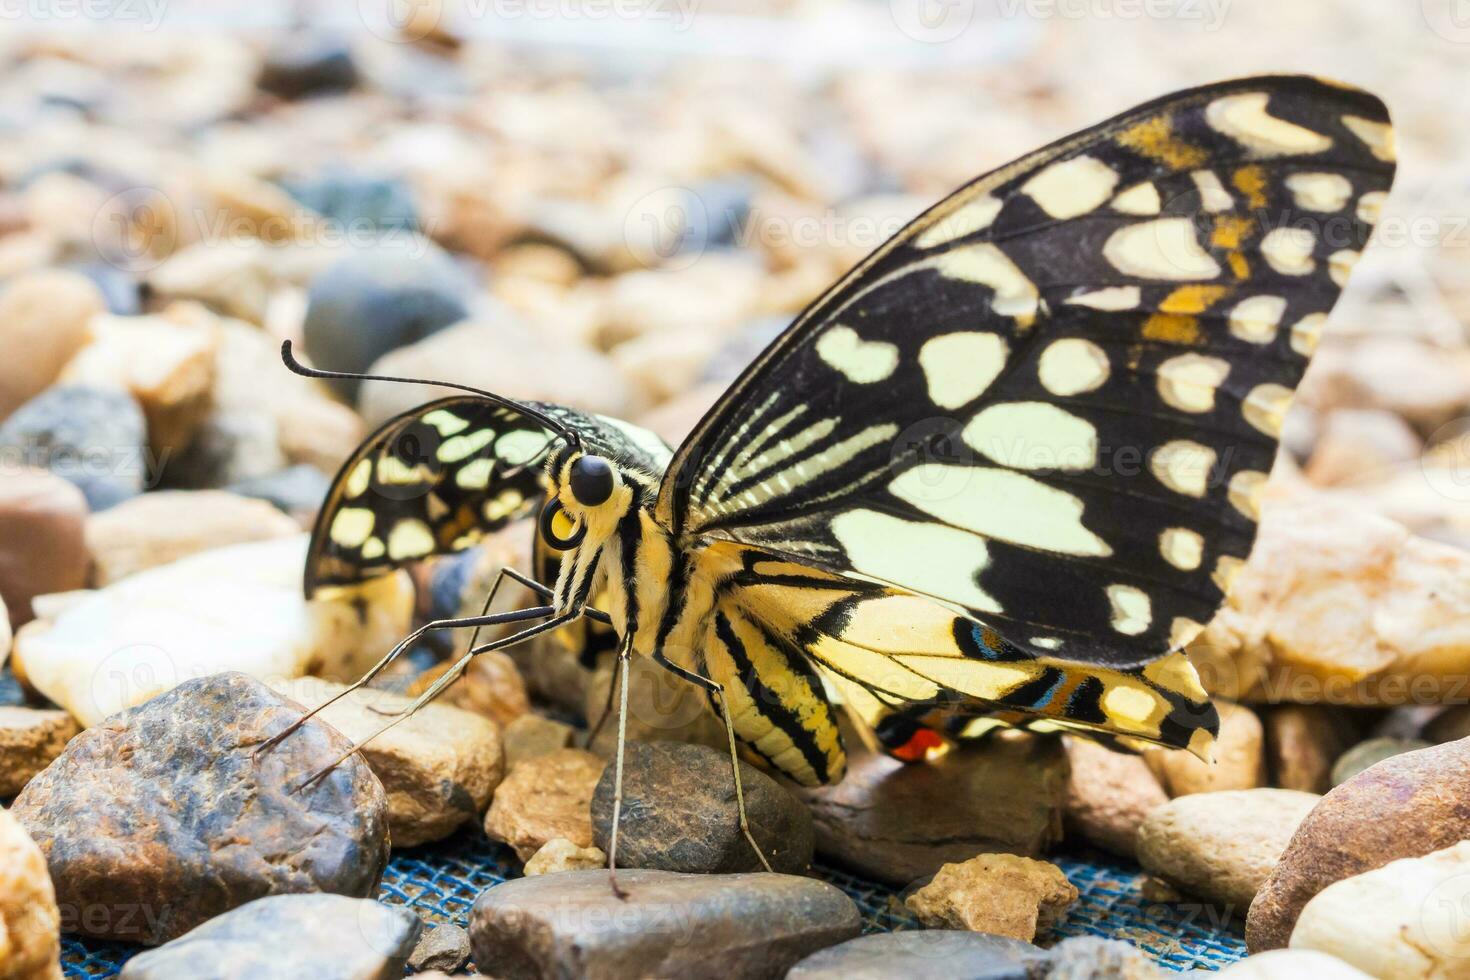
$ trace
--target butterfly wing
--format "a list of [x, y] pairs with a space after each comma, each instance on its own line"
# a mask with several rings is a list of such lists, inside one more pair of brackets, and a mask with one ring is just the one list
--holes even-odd
[[1283, 416], [1325, 319], [1368, 236], [1394, 171], [1391, 133], [1382, 102], [1362, 91], [1304, 77], [1265, 77], [1228, 82], [1165, 97], [1046, 148], [971, 183], [914, 221], [808, 308], [734, 384], [681, 446], [660, 488], [657, 516], [677, 534], [747, 543], [795, 560], [932, 598], [989, 627], [1033, 659], [1133, 671], [1182, 646], [1211, 618], [1256, 535], [1257, 495], [1273, 462]]

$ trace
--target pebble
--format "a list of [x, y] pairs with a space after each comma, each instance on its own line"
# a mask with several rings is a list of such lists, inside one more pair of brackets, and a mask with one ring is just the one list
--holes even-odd
[[17, 276], [0, 291], [0, 341], [6, 350], [24, 356], [9, 356], [0, 362], [0, 420], [54, 383], [66, 363], [89, 341], [88, 322], [106, 307], [101, 291], [84, 275], [67, 270], [44, 270]]
[[412, 231], [418, 228], [417, 210], [411, 188], [400, 180], [338, 172], [308, 178], [284, 180], [281, 185], [293, 198], [347, 232], [355, 234], [367, 229], [394, 231]]
[[0, 798], [8, 799], [18, 794], [28, 781], [45, 768], [62, 752], [68, 741], [80, 731], [75, 721], [64, 711], [16, 706], [0, 706]]
[[422, 934], [407, 960], [408, 966], [418, 973], [430, 970], [453, 972], [462, 968], [468, 961], [471, 954], [469, 933], [453, 923], [443, 923]]
[[341, 680], [353, 680], [408, 630], [414, 601], [411, 579], [402, 571], [308, 601], [301, 594], [301, 574], [308, 540], [303, 535], [213, 549], [140, 573], [83, 596], [60, 611], [54, 620], [18, 634], [12, 656], [33, 686], [87, 727], [118, 710], [137, 705], [185, 680], [228, 670], [238, 670], [262, 679], [290, 678], [309, 673]]
[[1470, 935], [1466, 929], [1466, 914], [1470, 904], [1470, 841], [1465, 841], [1421, 857], [1398, 859], [1378, 868], [1332, 883], [1307, 902], [1290, 936], [1290, 948], [1315, 950], [1332, 955], [1374, 977], [1459, 978], [1470, 976]]
[[1183, 893], [1225, 906], [1226, 914], [1243, 917], [1255, 896], [1276, 865], [1300, 823], [1322, 798], [1318, 795], [1283, 789], [1262, 788], [1194, 794], [1170, 801], [1149, 814], [1137, 832], [1137, 857], [1144, 870], [1174, 885]]
[[1280, 705], [1270, 708], [1263, 719], [1272, 786], [1312, 793], [1325, 793], [1333, 784], [1331, 777], [1332, 765], [1353, 740], [1353, 726], [1338, 708], [1322, 705]]
[[[724, 752], [728, 763], [728, 736], [721, 720], [711, 709], [705, 694], [700, 688], [662, 668], [648, 658], [634, 657], [630, 664], [627, 739], [646, 743], [669, 742], [700, 744]], [[616, 708], [618, 694], [614, 686], [612, 663], [606, 663], [593, 672], [588, 680], [581, 711], [589, 726], [595, 725], [609, 704]], [[616, 751], [617, 728], [615, 712], [607, 719], [587, 748], [610, 760]]]
[[0, 592], [0, 668], [4, 667], [10, 656], [13, 634], [9, 612], [3, 597], [3, 592]]
[[978, 853], [1005, 852], [1037, 857], [1062, 838], [1062, 818], [1067, 786], [1067, 759], [1059, 739], [993, 739], [953, 751], [931, 764], [910, 766], [882, 754], [851, 753], [847, 776], [837, 785], [799, 792], [814, 816], [817, 853], [862, 875], [899, 887], [938, 871], [943, 864], [966, 860]]
[[267, 503], [223, 491], [157, 491], [137, 497], [86, 519], [85, 540], [93, 562], [93, 584], [102, 587], [144, 570], [166, 564], [212, 548], [297, 535], [301, 527]]
[[628, 897], [615, 896], [606, 871], [581, 871], [512, 880], [484, 891], [474, 905], [469, 925], [476, 963], [504, 977], [558, 976], [609, 979], [677, 976], [691, 980], [727, 980], [732, 977], [777, 978], [809, 953], [860, 934], [862, 919], [854, 902], [831, 884], [804, 877], [768, 874], [703, 875], [632, 869], [618, 872], [617, 881]]
[[288, 462], [295, 464], [308, 464], [324, 472], [334, 473], [356, 449], [366, 436], [362, 420], [353, 408], [326, 397], [309, 396], [292, 399], [289, 409], [280, 410], [276, 415], [279, 445]]
[[[530, 705], [525, 685], [513, 660], [500, 650], [476, 655], [469, 663], [462, 677], [452, 683], [440, 696], [441, 701], [489, 719], [501, 726], [508, 726], [529, 711]], [[411, 696], [421, 693], [454, 665], [457, 656], [426, 671], [415, 679], [405, 692]]]
[[159, 948], [143, 952], [128, 961], [120, 976], [121, 980], [176, 980], [185, 976], [194, 980], [293, 980], [310, 977], [320, 980], [393, 980], [401, 977], [423, 926], [411, 911], [370, 900], [329, 894], [282, 894], [256, 899], [204, 923]]
[[388, 857], [387, 806], [384, 791], [364, 760], [350, 756], [312, 790], [296, 793], [299, 783], [347, 750], [349, 740], [322, 722], [312, 722], [259, 758], [254, 751], [264, 740], [301, 716], [300, 710], [255, 679], [231, 672], [189, 681], [139, 707], [117, 715], [72, 739], [61, 756], [24, 788], [12, 811], [45, 853], [67, 931], [150, 944], [163, 943], [228, 910], [270, 893], [324, 891], [361, 897], [374, 894]]
[[1365, 872], [1400, 858], [1417, 857], [1470, 838], [1470, 812], [1463, 802], [1470, 798], [1470, 742], [1454, 742], [1391, 757], [1330, 791], [1303, 821], [1250, 908], [1246, 926], [1246, 942], [1252, 953], [1286, 946], [1294, 924], [1304, 905], [1330, 883]]
[[316, 467], [308, 464], [299, 464], [261, 476], [244, 479], [227, 487], [228, 491], [246, 497], [263, 500], [302, 523], [309, 523], [319, 509], [331, 486], [331, 478]]
[[0, 594], [8, 611], [9, 628], [23, 625], [32, 619], [32, 601], [35, 596], [81, 588], [87, 583], [88, 559], [83, 529], [87, 511], [83, 494], [67, 481], [43, 470], [21, 468], [0, 473]]
[[1428, 740], [1437, 743], [1457, 740], [1470, 737], [1470, 705], [1450, 706], [1429, 722], [1425, 727], [1423, 733]]
[[60, 915], [44, 855], [13, 814], [0, 806], [0, 975], [10, 980], [60, 980]]
[[1059, 868], [1047, 862], [1010, 854], [982, 854], [961, 863], [944, 864], [929, 882], [905, 898], [904, 905], [928, 927], [964, 929], [1031, 942], [1039, 932], [1048, 932], [1080, 895]]
[[350, 89], [358, 83], [359, 75], [351, 50], [345, 40], [331, 36], [313, 33], [295, 33], [276, 41], [267, 52], [256, 81], [262, 90], [286, 99], [292, 99]]
[[868, 934], [821, 950], [798, 962], [786, 975], [786, 980], [891, 980], [895, 977], [950, 977], [968, 980], [1035, 980], [1046, 967], [1048, 953], [1028, 943], [1006, 937], [953, 929], [929, 929]]
[[265, 321], [272, 293], [279, 278], [273, 260], [276, 248], [256, 239], [235, 236], [226, 241], [204, 241], [189, 245], [172, 254], [147, 274], [147, 285], [152, 294], [167, 300], [183, 299], [196, 300], [225, 315], [258, 324]]
[[605, 764], [599, 757], [583, 750], [568, 748], [524, 761], [509, 771], [495, 793], [484, 824], [488, 837], [511, 845], [522, 861], [528, 860], [551, 839], [565, 838], [582, 848], [594, 844], [590, 804]]
[[504, 745], [507, 770], [522, 761], [549, 754], [572, 745], [576, 730], [571, 726], [535, 713], [526, 713], [516, 718], [504, 727], [502, 734]]
[[[629, 742], [626, 747], [623, 778], [623, 801], [617, 856], [619, 867], [711, 874], [761, 870], [761, 861], [740, 828], [729, 751], [675, 742]], [[815, 850], [811, 816], [805, 807], [769, 775], [742, 761], [740, 767], [745, 808], [751, 832], [775, 872], [798, 874], [808, 871]], [[610, 764], [603, 772], [591, 804], [595, 844], [604, 851], [610, 851], [615, 767]]]
[[1112, 751], [1090, 740], [1068, 736], [1063, 739], [1070, 765], [1070, 772], [1065, 809], [1065, 820], [1068, 832], [1110, 852], [1127, 857], [1134, 856], [1137, 829], [1151, 810], [1167, 802], [1169, 798], [1144, 760], [1138, 755]]
[[202, 421], [188, 448], [168, 459], [165, 474], [168, 486], [189, 489], [217, 488], [277, 471], [287, 465], [287, 459], [280, 443], [280, 431], [274, 419], [261, 413], [217, 409]]
[[1418, 461], [1424, 442], [1408, 423], [1398, 415], [1379, 409], [1340, 409], [1329, 414], [1322, 425], [1320, 434], [1304, 469], [1306, 478], [1318, 485], [1362, 483], [1401, 464]]
[[[312, 280], [303, 330], [306, 352], [317, 367], [338, 371], [363, 372], [386, 353], [417, 342], [468, 315], [469, 283], [450, 257], [437, 247], [418, 237], [403, 238], [347, 253]], [[331, 381], [331, 385], [344, 395], [354, 395], [359, 385], [354, 381]]]
[[1144, 752], [1144, 759], [1170, 796], [1177, 797], [1193, 793], [1248, 789], [1264, 786], [1266, 782], [1266, 769], [1263, 726], [1251, 708], [1217, 699], [1215, 703], [1220, 717], [1220, 730], [1213, 750], [1215, 762], [1207, 763], [1185, 750], [1151, 749]]
[[164, 461], [148, 452], [145, 417], [135, 398], [125, 391], [57, 384], [15, 410], [0, 427], [0, 459], [49, 470], [80, 487], [92, 511], [101, 510], [136, 494], [155, 482]]
[[[410, 847], [447, 837], [462, 825], [478, 820], [503, 776], [503, 756], [498, 727], [487, 720], [443, 703], [430, 703], [367, 742], [361, 753], [387, 793], [389, 825], [393, 847]], [[355, 742], [364, 741], [392, 719], [386, 714], [406, 708], [413, 700], [378, 689], [362, 688], [321, 711], [318, 717]], [[344, 692], [349, 685], [307, 677], [273, 683], [274, 690], [306, 708], [313, 708]]]
[[555, 838], [543, 845], [524, 865], [523, 872], [525, 876], [530, 876], [568, 871], [590, 870], [607, 867], [607, 854], [599, 847], [580, 847], [566, 838]]
[[1422, 739], [1384, 737], [1371, 739], [1359, 743], [1349, 749], [1338, 758], [1331, 771], [1331, 785], [1336, 786], [1346, 782], [1363, 771], [1388, 758], [1429, 747], [1431, 743]]
[[1175, 975], [1160, 969], [1145, 952], [1128, 942], [1091, 936], [1079, 936], [1066, 939], [1051, 948], [1045, 980], [1164, 980]]
[[1280, 949], [1249, 956], [1227, 966], [1214, 975], [1219, 980], [1300, 980], [1306, 976], [1316, 980], [1373, 980], [1370, 976], [1334, 957], [1314, 950], [1300, 949]]

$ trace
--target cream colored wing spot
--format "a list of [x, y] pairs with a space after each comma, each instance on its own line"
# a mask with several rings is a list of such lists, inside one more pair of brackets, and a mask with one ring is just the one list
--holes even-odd
[[899, 351], [896, 345], [887, 342], [863, 340], [852, 328], [840, 324], [827, 329], [817, 341], [815, 348], [822, 360], [855, 383], [868, 384], [884, 380], [893, 374], [899, 364]]
[[1052, 636], [1034, 636], [1029, 639], [1030, 644], [1041, 649], [1050, 650], [1055, 650], [1061, 647], [1062, 641], [1060, 638]]
[[1290, 342], [1293, 350], [1304, 356], [1310, 357], [1318, 347], [1327, 319], [1326, 313], [1312, 313], [1301, 318], [1291, 329]]
[[1211, 575], [1211, 579], [1223, 593], [1229, 593], [1243, 565], [1241, 559], [1227, 555], [1223, 555], [1217, 560], [1215, 568]]
[[496, 441], [494, 451], [496, 455], [510, 465], [522, 465], [531, 461], [546, 448], [551, 439], [550, 435], [543, 431], [536, 430], [516, 429], [501, 435]]
[[361, 557], [365, 560], [373, 561], [382, 557], [386, 551], [385, 545], [381, 539], [377, 537], [370, 537], [363, 545], [361, 549]]
[[1114, 286], [1081, 294], [1064, 300], [1062, 305], [1076, 305], [1106, 311], [1118, 311], [1136, 309], [1141, 301], [1141, 289], [1137, 286]]
[[1259, 471], [1242, 470], [1233, 475], [1228, 485], [1227, 496], [1233, 507], [1244, 516], [1254, 521], [1259, 521], [1262, 497], [1268, 478], [1267, 474]]
[[1342, 174], [1322, 172], [1302, 172], [1287, 176], [1285, 183], [1297, 207], [1308, 210], [1326, 213], [1340, 212], [1346, 205], [1353, 193], [1351, 182]]
[[1335, 284], [1341, 288], [1345, 287], [1353, 269], [1361, 256], [1358, 251], [1350, 249], [1344, 249], [1334, 252], [1328, 259], [1329, 276]]
[[1161, 398], [1167, 405], [1180, 411], [1196, 414], [1208, 412], [1214, 409], [1216, 392], [1231, 370], [1230, 362], [1220, 358], [1192, 353], [1187, 353], [1167, 359], [1157, 367], [1157, 387]]
[[1356, 216], [1367, 224], [1374, 225], [1380, 223], [1383, 209], [1387, 199], [1387, 194], [1382, 191], [1372, 191], [1362, 195], [1359, 199], [1356, 210]]
[[1120, 684], [1108, 688], [1101, 698], [1101, 705], [1108, 716], [1132, 727], [1146, 726], [1153, 720], [1155, 715], [1165, 710], [1157, 697], [1141, 687], [1130, 684]]
[[1242, 402], [1242, 414], [1246, 421], [1260, 432], [1278, 439], [1293, 395], [1292, 389], [1273, 383], [1264, 383], [1254, 387]]
[[948, 243], [988, 228], [1002, 209], [1003, 201], [988, 195], [983, 195], [957, 209], [939, 220], [914, 239], [918, 247], [927, 249]]
[[1133, 586], [1115, 584], [1107, 587], [1106, 594], [1112, 610], [1111, 625], [1118, 632], [1132, 636], [1147, 632], [1152, 622], [1151, 602], [1147, 593]]
[[1038, 374], [1041, 384], [1053, 395], [1065, 397], [1093, 391], [1107, 381], [1111, 370], [1106, 353], [1099, 345], [1082, 338], [1064, 338], [1053, 342], [1042, 353], [1038, 361]]
[[377, 518], [372, 510], [365, 508], [341, 508], [334, 517], [329, 532], [329, 537], [333, 544], [347, 548], [358, 548], [370, 537]]
[[439, 521], [450, 512], [450, 508], [437, 493], [431, 491], [427, 494], [425, 501], [427, 513], [431, 521]]
[[445, 440], [438, 448], [436, 456], [440, 462], [449, 463], [458, 462], [469, 457], [491, 443], [497, 433], [487, 427], [475, 431], [453, 436]]
[[1201, 534], [1191, 529], [1178, 527], [1166, 528], [1160, 535], [1159, 544], [1160, 555], [1171, 565], [1183, 571], [1193, 571], [1199, 568], [1203, 558], [1204, 540]]
[[1219, 264], [1199, 245], [1193, 221], [1185, 217], [1168, 217], [1124, 226], [1113, 232], [1104, 245], [1103, 253], [1108, 262], [1121, 273], [1142, 278], [1169, 281], [1201, 280], [1214, 278], [1220, 274]]
[[954, 602], [983, 612], [1002, 613], [1000, 603], [977, 585], [977, 577], [990, 561], [985, 540], [965, 531], [937, 524], [905, 520], [875, 511], [860, 509], [837, 514], [830, 525], [853, 570], [910, 590]]
[[1270, 266], [1281, 275], [1302, 276], [1311, 273], [1316, 266], [1311, 254], [1316, 240], [1311, 232], [1305, 228], [1281, 227], [1268, 232], [1261, 241], [1260, 250]]
[[423, 422], [433, 427], [441, 437], [447, 437], [457, 434], [469, 426], [470, 421], [445, 409], [438, 409], [425, 414], [422, 418]]
[[369, 487], [372, 474], [372, 461], [368, 458], [364, 458], [354, 465], [344, 484], [344, 494], [349, 499], [360, 497]]
[[1186, 496], [1203, 498], [1216, 458], [1215, 450], [1191, 440], [1175, 440], [1165, 444], [1154, 451], [1149, 460], [1150, 470], [1158, 481], [1172, 491]]
[[1176, 650], [1181, 649], [1194, 640], [1205, 629], [1205, 625], [1186, 617], [1175, 617], [1170, 623], [1170, 648]]
[[387, 541], [387, 551], [389, 558], [394, 561], [425, 556], [434, 550], [435, 540], [429, 526], [423, 521], [416, 518], [405, 518], [397, 522], [389, 533]]
[[1084, 155], [1051, 164], [1034, 175], [1022, 185], [1021, 192], [1028, 194], [1051, 218], [1070, 219], [1093, 211], [1106, 201], [1112, 193], [1120, 177], [1111, 167], [1094, 157]]
[[1332, 147], [1332, 138], [1270, 115], [1267, 110], [1269, 95], [1263, 91], [1222, 96], [1206, 106], [1205, 114], [1208, 125], [1235, 140], [1257, 155], [1266, 156], [1298, 155], [1320, 153]]
[[1017, 686], [1031, 679], [1035, 674], [1036, 668], [997, 663], [918, 655], [907, 655], [894, 658], [906, 667], [944, 687], [972, 697], [993, 701], [1001, 698]]
[[1082, 524], [1083, 500], [1022, 474], [1006, 470], [929, 463], [915, 466], [894, 477], [887, 489], [897, 497], [944, 522], [993, 539], [1068, 555], [1105, 557], [1112, 554], [1112, 547]]
[[377, 478], [381, 484], [392, 485], [410, 485], [432, 481], [434, 475], [421, 463], [410, 465], [394, 455], [385, 455], [378, 458], [376, 470]]
[[994, 404], [980, 411], [963, 429], [962, 437], [966, 444], [995, 462], [1016, 469], [1057, 469], [1073, 471], [1090, 469], [1097, 464], [1098, 433], [1091, 423], [1057, 406], [1042, 401]]
[[1020, 327], [1028, 327], [1033, 322], [1039, 306], [1039, 294], [1037, 288], [999, 248], [989, 242], [953, 249], [934, 258], [935, 267], [946, 277], [988, 286], [994, 292], [990, 306], [995, 313], [1015, 318]]
[[1269, 344], [1276, 338], [1281, 318], [1285, 311], [1287, 303], [1285, 297], [1269, 295], [1257, 295], [1246, 298], [1232, 308], [1228, 318], [1229, 331], [1236, 338], [1254, 344]]
[[490, 457], [483, 457], [471, 461], [457, 470], [454, 479], [457, 486], [463, 489], [472, 490], [483, 490], [487, 488], [496, 460]]
[[523, 504], [525, 499], [520, 492], [512, 488], [507, 488], [493, 499], [485, 501], [481, 508], [484, 516], [490, 522], [498, 522], [511, 514]]
[[1190, 175], [1200, 195], [1202, 208], [1208, 213], [1216, 213], [1230, 210], [1234, 205], [1233, 198], [1223, 185], [1217, 174], [1210, 170], [1195, 170]]
[[1390, 124], [1350, 115], [1342, 116], [1343, 125], [1366, 146], [1375, 158], [1385, 162], [1396, 162], [1396, 150], [1394, 132]]
[[926, 380], [930, 400], [940, 408], [955, 409], [976, 399], [986, 390], [1004, 368], [1008, 355], [1008, 344], [998, 334], [987, 332], [958, 332], [934, 337], [924, 343], [919, 352], [918, 359]]
[[1157, 188], [1153, 183], [1147, 181], [1135, 185], [1125, 190], [1114, 197], [1110, 205], [1113, 209], [1122, 213], [1141, 216], [1159, 215], [1162, 204]]

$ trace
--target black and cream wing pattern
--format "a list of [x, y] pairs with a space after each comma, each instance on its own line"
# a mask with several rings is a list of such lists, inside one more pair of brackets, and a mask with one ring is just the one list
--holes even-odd
[[[1241, 79], [1167, 96], [1042, 149], [969, 184], [915, 220], [809, 307], [734, 384], [680, 448], [660, 489], [656, 515], [679, 536], [731, 542], [754, 552], [928, 599], [976, 626], [954, 654], [968, 661], [945, 689], [1005, 662], [1122, 672], [1202, 699], [1192, 671], [1159, 666], [1209, 622], [1254, 541], [1261, 489], [1272, 466], [1284, 416], [1329, 314], [1372, 229], [1395, 172], [1392, 134], [1384, 104], [1368, 93], [1321, 79], [1280, 76]], [[836, 637], [869, 625], [857, 596], [844, 611], [825, 607], [781, 636], [810, 657], [812, 635]], [[1024, 683], [1052, 698], [1058, 686], [1033, 670]], [[1089, 721], [1102, 731], [1112, 715], [1093, 706]], [[991, 701], [1026, 708], [1026, 698]]]

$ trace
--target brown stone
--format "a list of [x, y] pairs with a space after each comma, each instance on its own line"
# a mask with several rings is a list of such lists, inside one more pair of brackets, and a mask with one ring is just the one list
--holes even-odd
[[[529, 710], [529, 701], [524, 683], [514, 661], [502, 651], [491, 651], [475, 656], [468, 664], [463, 675], [446, 689], [438, 700], [492, 720], [501, 726], [507, 726]], [[411, 696], [421, 694], [454, 665], [452, 658], [426, 671], [413, 681], [406, 693]]]
[[80, 589], [86, 584], [88, 558], [83, 529], [88, 506], [80, 490], [64, 479], [41, 469], [22, 468], [0, 473], [0, 596], [4, 597], [11, 624], [17, 628], [32, 619], [31, 600], [34, 596]]
[[1141, 756], [1112, 751], [1092, 741], [1069, 736], [1063, 739], [1070, 765], [1065, 817], [1068, 833], [1077, 835], [1091, 843], [1114, 853], [1133, 857], [1137, 829], [1149, 812], [1170, 799]]
[[907, 765], [886, 756], [862, 752], [851, 755], [847, 776], [837, 785], [801, 792], [813, 812], [818, 854], [877, 880], [899, 886], [936, 872], [943, 864], [965, 860], [979, 853], [1005, 852], [1037, 857], [1061, 839], [1068, 770], [1066, 755], [1059, 740], [1024, 737], [994, 739], [958, 749], [929, 764]]
[[590, 803], [605, 764], [599, 757], [583, 750], [568, 748], [524, 761], [511, 770], [496, 791], [485, 821], [485, 832], [493, 839], [507, 842], [524, 862], [553, 838], [566, 838], [580, 847], [590, 847], [593, 842]]
[[72, 356], [88, 342], [88, 320], [105, 309], [103, 297], [90, 279], [80, 273], [63, 270], [43, 270], [15, 278], [0, 293], [0, 345], [11, 354], [0, 360], [0, 420], [53, 383]]
[[43, 853], [11, 813], [0, 807], [0, 980], [60, 980], [62, 973], [60, 967], [59, 911]]
[[1214, 746], [1214, 763], [1206, 763], [1186, 750], [1149, 749], [1144, 755], [1145, 760], [1171, 797], [1203, 792], [1253, 788], [1265, 785], [1266, 774], [1262, 724], [1256, 714], [1245, 706], [1217, 700], [1216, 704], [1220, 717], [1220, 731]]
[[568, 871], [591, 870], [607, 866], [607, 854], [599, 847], [580, 847], [566, 838], [555, 838], [544, 845], [524, 864], [523, 875], [530, 876]]
[[1333, 763], [1355, 740], [1353, 727], [1337, 708], [1319, 705], [1281, 705], [1270, 708], [1263, 716], [1271, 784], [1282, 788], [1320, 794], [1331, 788], [1330, 780]]
[[527, 713], [517, 718], [504, 728], [502, 734], [505, 752], [507, 770], [524, 760], [546, 755], [572, 745], [575, 730], [570, 725], [533, 713]]
[[1058, 867], [1047, 862], [1009, 854], [981, 854], [964, 862], [945, 864], [930, 882], [905, 899], [905, 905], [929, 928], [958, 928], [1030, 941], [1040, 932], [1046, 932], [1078, 898], [1079, 893]]
[[1330, 791], [1301, 824], [1250, 907], [1245, 935], [1251, 952], [1285, 947], [1299, 914], [1308, 901], [1330, 883], [1371, 870], [1401, 858], [1421, 856], [1470, 838], [1470, 741], [1448, 743], [1389, 758]]
[[0, 705], [0, 798], [11, 798], [20, 792], [27, 782], [59, 756], [69, 740], [80, 731], [78, 724], [64, 711]]

